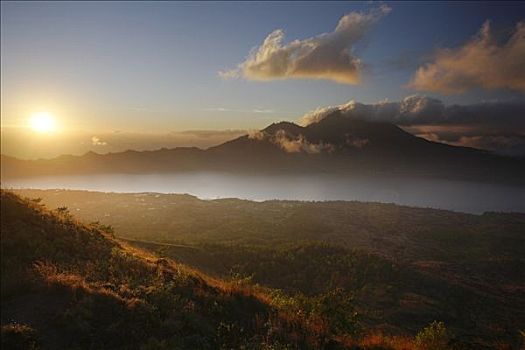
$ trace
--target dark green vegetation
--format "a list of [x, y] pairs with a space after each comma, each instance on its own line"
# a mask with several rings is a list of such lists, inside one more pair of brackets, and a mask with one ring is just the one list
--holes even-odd
[[336, 349], [345, 347], [345, 337], [358, 331], [350, 296], [341, 289], [335, 289], [314, 298], [304, 298], [298, 301], [241, 283], [216, 280], [171, 260], [159, 259], [116, 240], [97, 225], [83, 225], [75, 221], [63, 207], [53, 212], [45, 211], [37, 201], [23, 200], [13, 194], [2, 191], [1, 198], [1, 294], [2, 348], [96, 349], [250, 349], [325, 348]]
[[[16, 192], [31, 198], [40, 198], [51, 208], [62, 207], [85, 222], [101, 221], [98, 226], [111, 225], [116, 235], [134, 246], [154, 252], [157, 256], [171, 258], [200, 269], [211, 275], [230, 280], [232, 285], [253, 290], [264, 290], [265, 300], [271, 300], [271, 305], [301, 316], [332, 315], [328, 333], [345, 334], [382, 332], [388, 334], [407, 334], [413, 336], [422, 328], [434, 320], [445, 321], [455, 344], [471, 344], [472, 348], [495, 347], [500, 341], [519, 347], [521, 331], [525, 324], [525, 215], [488, 213], [483, 215], [470, 215], [439, 210], [412, 208], [386, 204], [371, 204], [352, 202], [314, 202], [270, 201], [261, 203], [232, 199], [205, 201], [185, 195], [137, 194], [112, 194], [78, 191], [55, 191], [25, 190]], [[348, 311], [342, 314], [334, 312], [333, 304]], [[377, 344], [365, 337], [361, 344]], [[444, 332], [437, 326], [428, 332]], [[404, 346], [388, 343], [391, 348], [400, 348]]]

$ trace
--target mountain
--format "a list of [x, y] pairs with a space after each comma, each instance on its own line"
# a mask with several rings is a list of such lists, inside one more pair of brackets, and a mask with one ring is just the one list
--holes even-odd
[[154, 151], [128, 151], [103, 155], [89, 152], [82, 156], [61, 156], [53, 159], [28, 161], [2, 156], [2, 178], [6, 179], [30, 176], [105, 173], [145, 173], [214, 170], [235, 172], [282, 173], [326, 172], [345, 175], [360, 173], [434, 177], [501, 182], [511, 181], [523, 183], [525, 178], [525, 160], [494, 155], [486, 151], [437, 143], [417, 137], [392, 124], [345, 117], [337, 111], [319, 121], [304, 127], [288, 122], [275, 123], [264, 129], [204, 150], [193, 148], [162, 149]]
[[[365, 156], [369, 157], [373, 155], [385, 159], [392, 156], [409, 158], [419, 156], [460, 155], [473, 157], [478, 156], [487, 156], [489, 152], [462, 147], [457, 147], [429, 141], [415, 136], [390, 123], [368, 121], [361, 119], [345, 117], [337, 110], [320, 121], [304, 127], [288, 122], [275, 123], [262, 130], [258, 134], [244, 136], [210, 149], [214, 151], [243, 152], [252, 153], [256, 146], [270, 148], [274, 151], [293, 153]], [[298, 147], [285, 147], [290, 144], [294, 144]]]

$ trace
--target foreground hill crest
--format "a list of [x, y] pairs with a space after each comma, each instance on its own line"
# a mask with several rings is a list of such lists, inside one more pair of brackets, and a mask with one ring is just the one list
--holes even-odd
[[[42, 207], [40, 199], [22, 199], [13, 193], [2, 191], [1, 196], [1, 292], [2, 348], [33, 349], [60, 349], [64, 348], [93, 349], [319, 349], [377, 348], [358, 344], [354, 336], [359, 330], [351, 299], [341, 287], [316, 297], [303, 297], [296, 300], [277, 291], [246, 283], [243, 279], [227, 282], [207, 275], [169, 259], [160, 258], [114, 238], [111, 227], [96, 222], [86, 225], [75, 220], [63, 206], [51, 212]], [[406, 337], [394, 338], [380, 337], [380, 343], [405, 344], [413, 348], [413, 341]]]
[[[161, 259], [111, 238], [110, 228], [96, 223], [87, 226], [79, 223], [69, 215], [66, 208], [59, 208], [53, 213], [41, 208], [39, 201], [24, 200], [9, 192], [1, 191], [2, 313], [2, 349], [11, 346], [34, 348], [131, 348], [210, 349], [239, 347], [260, 348], [267, 344], [289, 343], [295, 347], [310, 348], [322, 347], [330, 340], [291, 315], [287, 316], [269, 304], [262, 293], [244, 286], [217, 280], [170, 260]], [[279, 325], [279, 329], [269, 332], [268, 324]], [[320, 337], [311, 336], [317, 332]]]

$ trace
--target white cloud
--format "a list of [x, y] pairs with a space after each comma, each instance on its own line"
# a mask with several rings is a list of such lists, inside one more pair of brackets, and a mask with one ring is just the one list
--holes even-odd
[[254, 140], [262, 141], [265, 137], [265, 133], [261, 131], [257, 130], [250, 130], [248, 133], [248, 138]]
[[307, 141], [303, 135], [299, 135], [295, 137], [289, 135], [283, 130], [278, 130], [270, 139], [273, 143], [279, 146], [288, 153], [297, 153], [304, 152], [310, 154], [317, 154], [323, 151], [332, 152], [333, 146], [329, 144], [325, 144], [321, 142], [316, 144], [311, 142]]
[[427, 123], [433, 121], [440, 122], [444, 117], [444, 113], [445, 107], [442, 101], [424, 96], [413, 95], [405, 98], [399, 102], [390, 102], [387, 100], [371, 104], [365, 104], [357, 102], [353, 100], [339, 106], [321, 107], [305, 114], [301, 120], [301, 125], [307, 125], [318, 122], [327, 116], [337, 111], [345, 116], [373, 121], [388, 121], [396, 124]]
[[460, 93], [473, 88], [480, 87], [486, 89], [499, 89], [504, 88], [519, 91], [525, 93], [525, 22], [519, 22], [516, 26], [515, 31], [505, 44], [499, 44], [495, 39], [491, 30], [490, 24], [487, 20], [477, 35], [463, 46], [453, 49], [444, 49], [437, 52], [433, 62], [424, 65], [418, 69], [409, 85], [413, 89], [423, 91], [433, 91], [447, 94]]
[[99, 137], [95, 136], [91, 137], [92, 145], [97, 146], [106, 146], [107, 144], [106, 142], [102, 141]]
[[334, 148], [332, 145], [321, 142], [319, 143], [311, 143], [302, 135], [292, 135], [281, 129], [272, 134], [268, 133], [264, 131], [252, 130], [247, 135], [249, 139], [259, 141], [268, 141], [278, 146], [288, 153], [300, 153], [302, 152], [310, 154], [317, 154], [323, 152], [332, 152]]
[[346, 103], [337, 106], [321, 107], [305, 114], [302, 118], [300, 124], [307, 125], [318, 122], [334, 112], [340, 112], [344, 117], [364, 119], [371, 121], [385, 121], [400, 125], [484, 125], [485, 127], [500, 128], [525, 131], [525, 101], [520, 100], [504, 102], [488, 102], [466, 105], [445, 105], [441, 100], [425, 96], [411, 95], [398, 102], [382, 101], [370, 104], [364, 104], [352, 100]]
[[260, 46], [252, 50], [246, 60], [240, 64], [236, 69], [218, 72], [223, 79], [232, 79], [242, 77], [251, 80], [267, 80], [296, 78], [319, 79], [325, 79], [347, 84], [359, 84], [363, 64], [360, 59], [354, 54], [352, 46], [359, 42], [370, 29], [372, 25], [392, 10], [386, 4], [365, 13], [361, 12], [352, 12], [342, 17], [334, 31], [329, 33], [325, 33], [309, 38], [301, 40], [295, 40], [287, 44], [283, 44], [284, 38], [284, 31], [280, 28], [269, 34]]
[[246, 113], [265, 114], [270, 114], [277, 113], [272, 109], [257, 108], [247, 109], [239, 109], [220, 107], [210, 107], [208, 108], [203, 108], [202, 110], [210, 112], [225, 112], [242, 113]]

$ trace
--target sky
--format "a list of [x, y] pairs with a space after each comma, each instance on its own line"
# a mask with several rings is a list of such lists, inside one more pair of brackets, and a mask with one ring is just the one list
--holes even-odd
[[[371, 106], [388, 101], [398, 103], [415, 94], [427, 102], [438, 100], [444, 105], [523, 104], [525, 89], [525, 23], [525, 4], [517, 2], [163, 2], [17, 2], [1, 1], [1, 93], [2, 153], [24, 158], [47, 157], [65, 153], [81, 153], [91, 149], [101, 153], [129, 148], [155, 148], [188, 145], [206, 147], [280, 120], [300, 121], [303, 115], [319, 108], [344, 105], [352, 101]], [[37, 112], [48, 112], [56, 119], [57, 132], [52, 136], [31, 130], [28, 120]], [[404, 124], [417, 134], [457, 144], [463, 135], [479, 142], [480, 131], [445, 139], [443, 134], [429, 132], [429, 122]], [[516, 122], [511, 136], [507, 130], [489, 137], [507, 138], [499, 143], [512, 143], [509, 149], [521, 149], [525, 131], [525, 122]], [[516, 121], [518, 115], [525, 110], [520, 107], [509, 119]], [[449, 115], [444, 108], [440, 115], [448, 123]], [[497, 128], [506, 130], [504, 117]]]

